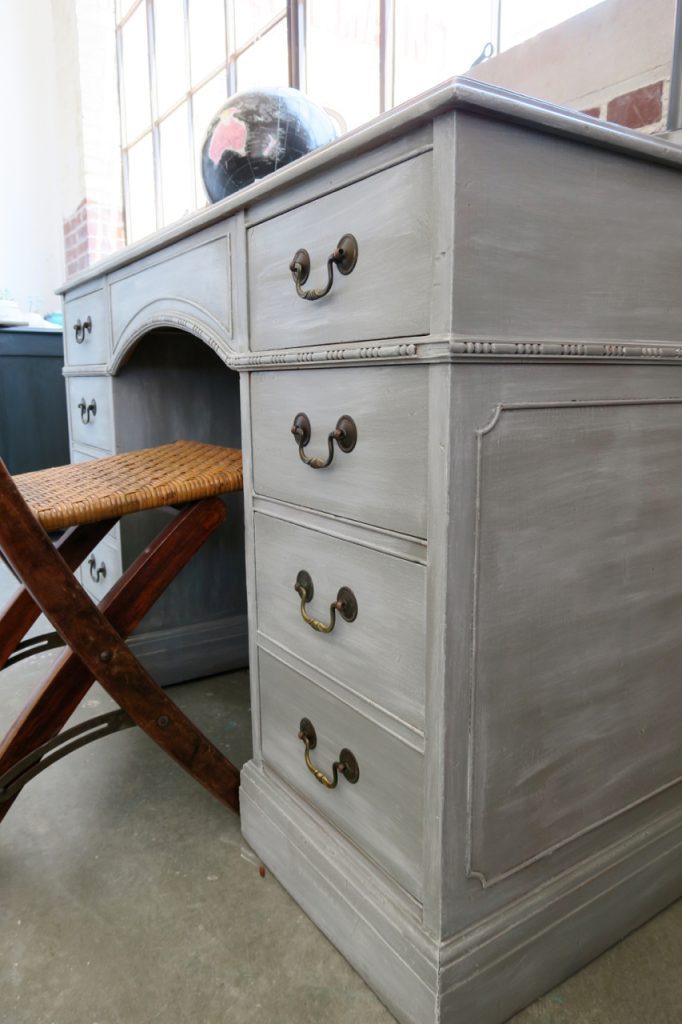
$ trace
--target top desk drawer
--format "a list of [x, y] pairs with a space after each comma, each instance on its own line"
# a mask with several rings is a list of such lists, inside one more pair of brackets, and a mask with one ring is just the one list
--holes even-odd
[[[318, 344], [422, 335], [429, 332], [431, 265], [431, 153], [425, 153], [255, 226], [249, 231], [248, 246], [250, 285], [251, 349], [262, 350]], [[313, 301], [299, 297], [290, 268], [293, 255], [304, 248], [310, 256], [310, 272], [304, 290], [324, 286], [327, 280], [327, 259], [347, 232], [357, 238], [358, 252], [356, 266], [345, 276], [334, 269], [332, 289], [323, 297]]]
[[109, 350], [108, 341], [108, 324], [104, 289], [100, 288], [77, 298], [65, 300], [65, 360], [68, 365], [88, 365], [105, 364], [108, 359]]

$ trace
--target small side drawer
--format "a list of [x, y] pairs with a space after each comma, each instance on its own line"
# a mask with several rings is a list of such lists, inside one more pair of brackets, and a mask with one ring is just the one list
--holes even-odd
[[85, 376], [81, 377], [68, 377], [67, 382], [67, 395], [72, 437], [73, 442], [95, 447], [109, 452], [113, 452], [113, 432], [111, 380], [108, 376]]
[[[257, 614], [259, 631], [309, 664], [419, 730], [424, 730], [426, 578], [425, 566], [256, 513], [255, 519]], [[325, 634], [311, 627], [301, 616], [301, 598], [294, 588], [299, 571], [308, 572], [314, 585], [313, 599], [303, 611], [326, 625], [330, 620], [330, 607], [342, 586], [349, 588], [357, 602], [357, 617], [347, 622], [339, 611], [332, 631]]]
[[[251, 383], [254, 486], [257, 493], [417, 537], [426, 537], [426, 499], [428, 448], [428, 369], [423, 366], [261, 372], [253, 374]], [[345, 453], [334, 443], [332, 461], [325, 469], [315, 469], [301, 461], [296, 440], [290, 431], [298, 413], [306, 413], [312, 433], [304, 454], [326, 459], [328, 450], [328, 436], [341, 416], [350, 416], [357, 427], [357, 441], [352, 451]]]
[[111, 534], [99, 543], [88, 558], [82, 563], [80, 571], [82, 584], [91, 597], [97, 602], [101, 601], [122, 574], [122, 564], [120, 548]]
[[[425, 153], [250, 228], [248, 238], [251, 349], [260, 350], [349, 341], [361, 341], [428, 334], [430, 327], [431, 277], [432, 153]], [[325, 288], [328, 279], [327, 260], [347, 233], [357, 240], [357, 261], [349, 273], [334, 272], [330, 292], [313, 301], [298, 295], [290, 266], [297, 251], [306, 250], [311, 268], [302, 290]]]
[[104, 289], [100, 288], [84, 295], [65, 301], [65, 326], [64, 330], [66, 363], [73, 366], [105, 364], [109, 356], [109, 330]]
[[[326, 818], [344, 833], [417, 899], [422, 897], [423, 840], [422, 835], [423, 781], [423, 759], [421, 754], [335, 698], [261, 649], [258, 654], [260, 686], [263, 760]], [[351, 749], [359, 768], [359, 780], [352, 785], [341, 774], [336, 789], [328, 789], [311, 774], [304, 761], [305, 745], [298, 736], [301, 718], [308, 718], [316, 728], [317, 746], [310, 754], [314, 766], [329, 775], [343, 748]]]

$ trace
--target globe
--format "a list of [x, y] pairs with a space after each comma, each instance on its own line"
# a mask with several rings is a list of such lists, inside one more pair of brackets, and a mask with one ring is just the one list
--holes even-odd
[[206, 191], [211, 201], [216, 202], [334, 139], [337, 133], [333, 121], [322, 108], [296, 89], [281, 87], [235, 93], [212, 119], [203, 144], [201, 158], [202, 175]]

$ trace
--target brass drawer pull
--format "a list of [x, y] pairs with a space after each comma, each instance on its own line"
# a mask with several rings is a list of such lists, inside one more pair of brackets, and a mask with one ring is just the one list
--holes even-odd
[[299, 449], [299, 456], [304, 463], [314, 469], [321, 469], [326, 468], [332, 463], [334, 456], [334, 445], [335, 441], [342, 453], [350, 453], [355, 448], [357, 441], [357, 428], [353, 419], [347, 415], [342, 415], [338, 420], [335, 428], [328, 436], [328, 454], [326, 460], [316, 457], [307, 456], [304, 451], [311, 438], [311, 425], [308, 416], [304, 413], [298, 413], [295, 418], [291, 430]]
[[293, 257], [289, 267], [294, 279], [297, 294], [303, 299], [313, 301], [326, 296], [332, 288], [334, 267], [344, 276], [352, 272], [357, 262], [358, 254], [358, 242], [352, 234], [345, 234], [339, 241], [336, 248], [329, 257], [327, 263], [328, 280], [324, 287], [305, 290], [302, 287], [308, 279], [311, 267], [310, 257], [308, 251], [304, 249], [297, 250]]
[[81, 421], [85, 424], [90, 423], [92, 418], [94, 421], [97, 411], [97, 405], [95, 399], [91, 399], [90, 404], [86, 403], [85, 398], [82, 398], [78, 405], [79, 411], [80, 409]]
[[310, 751], [316, 748], [317, 741], [316, 732], [312, 723], [306, 717], [300, 720], [298, 738], [304, 742], [305, 748], [304, 757], [306, 766], [319, 783], [330, 789], [337, 787], [339, 774], [343, 774], [347, 781], [352, 784], [357, 783], [359, 778], [359, 766], [356, 758], [349, 749], [344, 748], [340, 751], [339, 760], [333, 763], [331, 779], [320, 770], [313, 765], [310, 755]]
[[102, 561], [99, 567], [97, 567], [96, 558], [92, 554], [88, 560], [89, 574], [93, 582], [98, 583], [107, 576], [107, 571], [105, 563]]
[[73, 329], [75, 333], [76, 343], [81, 344], [84, 342], [86, 333], [91, 333], [92, 329], [92, 318], [89, 316], [82, 322], [79, 317], [73, 325]]
[[334, 629], [336, 622], [336, 616], [337, 610], [345, 621], [352, 622], [356, 619], [358, 612], [357, 601], [354, 594], [348, 587], [342, 586], [338, 591], [336, 601], [330, 605], [330, 622], [326, 624], [310, 616], [306, 610], [306, 605], [312, 601], [314, 594], [313, 580], [307, 571], [302, 570], [297, 574], [295, 589], [301, 599], [300, 609], [303, 620], [315, 631], [328, 634]]

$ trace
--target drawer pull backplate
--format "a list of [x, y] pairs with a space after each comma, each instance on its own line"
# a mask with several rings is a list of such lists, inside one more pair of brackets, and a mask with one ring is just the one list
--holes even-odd
[[357, 241], [352, 234], [345, 234], [339, 241], [336, 248], [329, 257], [327, 263], [328, 280], [324, 287], [304, 290], [302, 286], [307, 282], [310, 273], [311, 263], [309, 254], [306, 249], [298, 249], [292, 258], [289, 268], [294, 279], [297, 294], [303, 299], [313, 301], [326, 296], [331, 290], [333, 283], [334, 266], [344, 276], [352, 272], [357, 262], [358, 254], [358, 248]]
[[347, 781], [352, 784], [358, 783], [359, 775], [359, 766], [356, 758], [349, 749], [343, 748], [340, 752], [338, 761], [334, 762], [332, 766], [332, 775], [331, 779], [313, 764], [310, 755], [310, 751], [316, 748], [317, 741], [316, 732], [310, 719], [304, 718], [300, 721], [298, 737], [304, 742], [305, 748], [304, 757], [307, 768], [321, 784], [330, 789], [336, 788], [338, 781], [339, 773], [343, 774]]
[[355, 448], [357, 441], [357, 428], [353, 419], [347, 415], [343, 415], [338, 419], [335, 429], [327, 436], [328, 454], [326, 460], [306, 455], [305, 448], [311, 439], [311, 425], [308, 416], [304, 413], [298, 413], [295, 418], [291, 430], [299, 449], [299, 456], [304, 463], [314, 469], [321, 469], [326, 468], [332, 463], [334, 456], [334, 445], [335, 441], [342, 453], [350, 453]]
[[92, 320], [89, 315], [83, 322], [79, 317], [73, 325], [73, 329], [75, 333], [76, 343], [81, 344], [84, 342], [86, 333], [91, 333], [92, 329]]
[[338, 591], [336, 599], [330, 606], [330, 623], [324, 623], [310, 616], [306, 610], [306, 605], [312, 601], [314, 594], [314, 588], [312, 579], [308, 571], [302, 570], [297, 575], [295, 589], [301, 600], [300, 609], [303, 620], [315, 631], [323, 633], [331, 633], [335, 626], [337, 611], [345, 621], [352, 622], [356, 619], [358, 612], [357, 600], [354, 594], [348, 587], [342, 586]]

